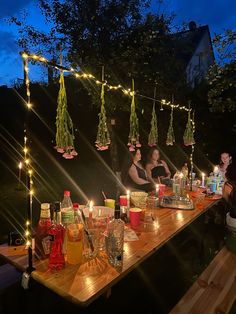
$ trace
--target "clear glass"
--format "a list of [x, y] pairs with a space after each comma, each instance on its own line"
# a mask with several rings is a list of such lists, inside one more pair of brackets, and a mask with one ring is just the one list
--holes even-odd
[[112, 266], [117, 267], [121, 267], [123, 264], [123, 256], [124, 236], [124, 222], [120, 219], [114, 219], [108, 223], [107, 231], [107, 235], [105, 239], [106, 249], [108, 257], [109, 262]]
[[85, 262], [94, 258], [97, 256], [98, 252], [99, 234], [97, 229], [86, 229], [88, 230], [84, 230], [83, 239], [83, 258], [84, 262]]

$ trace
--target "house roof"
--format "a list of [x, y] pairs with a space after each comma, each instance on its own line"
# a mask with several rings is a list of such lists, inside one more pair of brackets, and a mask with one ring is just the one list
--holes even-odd
[[188, 64], [200, 42], [204, 35], [207, 33], [209, 37], [209, 42], [211, 46], [211, 39], [208, 25], [205, 25], [188, 30], [180, 32], [173, 34], [174, 39], [176, 39], [177, 49], [177, 57], [183, 59], [186, 64]]

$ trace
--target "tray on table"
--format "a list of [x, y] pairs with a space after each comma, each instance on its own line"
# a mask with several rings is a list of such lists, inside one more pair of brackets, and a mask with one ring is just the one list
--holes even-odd
[[194, 209], [194, 205], [192, 199], [188, 197], [180, 196], [176, 196], [172, 195], [174, 196], [164, 196], [160, 201], [160, 207], [177, 209], [184, 210], [192, 210]]

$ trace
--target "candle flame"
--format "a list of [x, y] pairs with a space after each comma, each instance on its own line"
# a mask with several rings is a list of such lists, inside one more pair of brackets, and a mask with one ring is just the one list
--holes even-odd
[[183, 173], [181, 172], [180, 174], [180, 178], [183, 178]]
[[219, 169], [216, 165], [214, 168], [214, 172], [218, 172]]
[[206, 176], [204, 175], [206, 174], [202, 172], [202, 177]]
[[21, 168], [22, 170], [22, 162], [20, 162], [18, 166], [20, 170]]
[[159, 191], [159, 184], [156, 184], [156, 191]]
[[130, 190], [126, 190], [128, 191], [126, 192], [128, 197], [130, 196]]

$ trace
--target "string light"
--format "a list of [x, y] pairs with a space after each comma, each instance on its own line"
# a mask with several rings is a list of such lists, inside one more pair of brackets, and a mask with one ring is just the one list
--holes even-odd
[[[102, 81], [96, 79], [95, 76], [90, 73], [80, 73], [73, 68], [67, 68], [53, 64], [45, 58], [41, 56], [38, 56], [34, 54], [29, 54], [29, 55], [24, 52], [20, 54], [24, 59], [25, 60], [31, 59], [40, 61], [41, 62], [45, 63], [49, 66], [54, 68], [58, 70], [62, 70], [63, 72], [67, 72], [73, 74], [76, 78], [81, 79], [85, 79], [89, 78], [94, 80], [97, 85], [101, 85], [102, 84], [106, 85], [109, 90], [121, 90], [124, 94], [129, 96], [132, 97], [132, 93], [130, 88], [126, 89], [121, 84], [115, 85], [108, 84], [107, 82], [100, 82]], [[173, 105], [173, 109], [183, 110], [188, 112], [190, 109], [184, 106], [180, 106], [179, 104], [175, 105], [171, 102], [164, 99], [159, 100], [157, 99], [153, 99], [153, 98], [138, 94], [135, 94], [141, 97], [144, 97], [148, 99], [158, 101], [161, 105], [160, 111], [161, 110], [163, 110], [163, 105], [171, 107]], [[26, 82], [28, 100], [30, 97], [30, 92], [28, 95], [29, 87], [29, 83], [27, 84]], [[28, 74], [28, 63], [26, 67], [25, 66], [25, 70]], [[32, 105], [30, 106], [27, 105], [28, 108], [31, 109]], [[28, 101], [27, 104], [30, 104], [30, 101]]]

